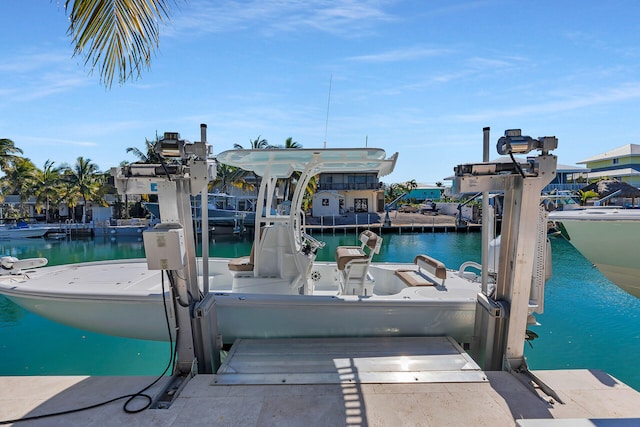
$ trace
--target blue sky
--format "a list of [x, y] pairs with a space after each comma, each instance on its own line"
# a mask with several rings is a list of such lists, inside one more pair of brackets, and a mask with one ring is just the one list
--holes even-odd
[[1, 0], [0, 9], [3, 24], [0, 33], [0, 137], [12, 139], [39, 168], [48, 160], [72, 164], [79, 155], [92, 159], [103, 171], [133, 157], [125, 152], [127, 147], [144, 147], [144, 141], [166, 131], [178, 131], [186, 140], [199, 140], [199, 123], [208, 124], [208, 138], [217, 153], [261, 136], [273, 144], [283, 144], [288, 136], [308, 148], [322, 147], [326, 137], [327, 147], [375, 146], [400, 155], [395, 172], [383, 181], [435, 183], [452, 174], [455, 164], [482, 160], [482, 127], [491, 126], [492, 158], [498, 137], [508, 128], [520, 128], [530, 136], [556, 135], [559, 139], [559, 163], [571, 164], [621, 145], [639, 142], [640, 94], [640, 1], [442, 1], [360, 0], [188, 1], [175, 8], [170, 24], [161, 28], [160, 48], [149, 69], [140, 79], [106, 90], [83, 64], [82, 58], [73, 58], [71, 40], [66, 34], [68, 23], [60, 1], [26, 0]]

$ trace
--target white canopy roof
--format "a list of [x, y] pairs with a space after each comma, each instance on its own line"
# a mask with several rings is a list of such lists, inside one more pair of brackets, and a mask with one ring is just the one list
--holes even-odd
[[232, 166], [238, 167], [255, 173], [260, 176], [267, 175], [278, 178], [285, 178], [290, 176], [292, 172], [305, 170], [309, 164], [313, 162], [314, 174], [325, 172], [377, 172], [379, 177], [387, 175], [393, 171], [397, 158], [397, 152], [387, 160], [385, 151], [381, 149], [369, 148], [343, 148], [341, 149], [270, 149], [248, 150], [230, 150], [220, 153], [217, 157], [217, 161]]

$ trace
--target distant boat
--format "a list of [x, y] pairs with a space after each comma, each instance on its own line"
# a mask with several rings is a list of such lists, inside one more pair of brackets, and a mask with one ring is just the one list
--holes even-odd
[[591, 208], [587, 209], [550, 212], [550, 220], [560, 223], [564, 234], [575, 248], [579, 251], [592, 263], [612, 282], [629, 293], [640, 298], [640, 251], [638, 251], [638, 240], [640, 236], [640, 210], [609, 208]]
[[31, 226], [25, 222], [19, 222], [15, 225], [11, 226], [7, 225], [0, 225], [0, 239], [6, 240], [10, 239], [31, 238], [36, 238], [45, 236], [47, 232], [52, 229], [52, 227], [42, 226]]
[[557, 193], [551, 194], [543, 194], [541, 197], [541, 202], [545, 207], [546, 211], [563, 211], [568, 210], [581, 209], [580, 204], [576, 200], [576, 196], [572, 192], [564, 191], [558, 191]]
[[[233, 228], [234, 232], [247, 226], [252, 227], [255, 221], [255, 212], [252, 210], [247, 210], [239, 209], [239, 202], [237, 197], [224, 193], [209, 193], [208, 208], [208, 221], [210, 225], [221, 227], [227, 226]], [[160, 218], [160, 211], [158, 203], [148, 202], [142, 205], [153, 215], [157, 218]], [[194, 215], [197, 219], [201, 218], [199, 197], [195, 197], [193, 203]], [[246, 201], [250, 208], [254, 207], [255, 203], [255, 199], [247, 199]]]

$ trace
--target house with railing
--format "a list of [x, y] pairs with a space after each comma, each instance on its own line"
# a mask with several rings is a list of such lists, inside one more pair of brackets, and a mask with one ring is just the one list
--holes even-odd
[[592, 180], [600, 178], [607, 178], [616, 179], [636, 187], [640, 187], [640, 145], [636, 144], [628, 144], [611, 150], [606, 151], [576, 163], [585, 165], [589, 170], [588, 179]]
[[[321, 209], [324, 207], [333, 206], [337, 207], [332, 214], [337, 215], [350, 212], [359, 213], [371, 212], [372, 213], [384, 211], [384, 190], [376, 172], [369, 173], [365, 172], [360, 173], [326, 173], [320, 174], [317, 184], [317, 190], [313, 197], [313, 201], [314, 211], [317, 205], [325, 216], [326, 209]], [[315, 211], [312, 215], [316, 215]]]

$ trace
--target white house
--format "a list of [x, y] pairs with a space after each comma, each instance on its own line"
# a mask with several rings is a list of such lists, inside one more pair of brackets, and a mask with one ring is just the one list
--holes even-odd
[[330, 216], [335, 216], [344, 214], [344, 196], [341, 195], [336, 191], [325, 190], [316, 192], [313, 196], [312, 203], [313, 203], [312, 214], [313, 217]]

